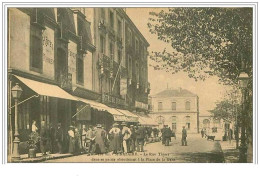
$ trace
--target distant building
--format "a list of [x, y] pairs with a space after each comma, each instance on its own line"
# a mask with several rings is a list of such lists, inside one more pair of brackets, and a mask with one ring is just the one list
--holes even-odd
[[180, 88], [178, 89], [167, 89], [151, 97], [151, 106], [150, 115], [160, 126], [167, 125], [169, 126], [178, 133], [181, 132], [182, 126], [186, 126], [186, 128], [189, 132], [194, 133], [199, 132], [199, 97], [191, 92], [185, 89]]

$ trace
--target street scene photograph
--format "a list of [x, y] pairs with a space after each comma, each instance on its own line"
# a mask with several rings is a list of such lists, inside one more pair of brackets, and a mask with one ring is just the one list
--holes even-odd
[[255, 137], [253, 121], [254, 90], [253, 86], [254, 36], [253, 7], [232, 7], [70, 7], [8, 7], [7, 12], [7, 85], [7, 148], [7, 163], [254, 163], [254, 143]]

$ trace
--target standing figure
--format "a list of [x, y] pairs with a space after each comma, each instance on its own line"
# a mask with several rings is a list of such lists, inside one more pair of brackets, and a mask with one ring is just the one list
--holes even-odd
[[81, 143], [81, 135], [79, 130], [76, 126], [74, 132], [75, 130], [75, 153], [80, 153], [82, 148]]
[[95, 134], [96, 137], [95, 138], [96, 148], [95, 153], [100, 154], [106, 153], [105, 141], [106, 139], [106, 131], [103, 129], [102, 128], [101, 124], [97, 124], [97, 128]]
[[74, 127], [72, 124], [69, 128], [68, 134], [69, 138], [69, 153], [74, 154], [75, 152], [75, 138]]
[[164, 128], [162, 130], [162, 138], [163, 136], [165, 146], [169, 146], [170, 138], [171, 140], [172, 133], [169, 127], [167, 126], [169, 125], [164, 125]]
[[132, 153], [136, 151], [136, 129], [134, 128], [137, 128], [133, 125], [130, 125], [131, 134], [130, 141], [130, 152]]
[[86, 136], [87, 130], [85, 125], [83, 125], [82, 127], [81, 142], [82, 148], [85, 152], [86, 150]]
[[182, 133], [182, 146], [187, 146], [187, 139], [186, 141], [187, 135], [187, 129], [186, 131], [185, 126], [183, 126]]
[[58, 123], [58, 125], [56, 133], [56, 141], [59, 155], [60, 154], [62, 153], [63, 138], [63, 132], [61, 127], [61, 123]]
[[202, 139], [204, 136], [204, 131], [205, 130], [201, 129], [201, 133]]
[[120, 136], [121, 130], [117, 127], [120, 126], [116, 123], [114, 123], [112, 128], [109, 132], [109, 133], [111, 136], [111, 140], [112, 140], [111, 144], [113, 152], [113, 154], [117, 154], [118, 152], [118, 150], [119, 152], [121, 148], [120, 145], [121, 145], [120, 140]]
[[42, 155], [45, 156], [47, 151], [47, 147], [48, 137], [49, 136], [48, 133], [48, 129], [47, 129], [45, 121], [42, 121], [41, 123], [40, 138], [40, 147]]
[[86, 145], [88, 148], [88, 152], [89, 154], [93, 152], [93, 146], [95, 143], [95, 139], [96, 137], [95, 132], [93, 126], [90, 126], [87, 132], [86, 133]]
[[136, 132], [137, 149], [138, 152], [144, 152], [143, 145], [144, 147], [145, 132], [144, 128], [139, 124], [138, 123], [138, 128]]
[[124, 121], [121, 125], [123, 126], [122, 132], [123, 138], [123, 143], [124, 153], [129, 153], [130, 151], [130, 144], [131, 130], [127, 127], [125, 122]]
[[38, 130], [38, 126], [37, 128], [36, 122], [37, 121], [33, 120], [32, 125], [32, 132], [37, 132]]
[[49, 127], [50, 137], [50, 152], [53, 153], [55, 152], [56, 146], [56, 139], [55, 134], [56, 136], [56, 130], [52, 123], [50, 123], [50, 129]]

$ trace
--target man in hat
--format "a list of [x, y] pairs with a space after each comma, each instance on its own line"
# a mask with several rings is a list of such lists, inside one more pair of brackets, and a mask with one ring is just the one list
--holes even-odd
[[89, 155], [91, 152], [92, 154], [93, 146], [95, 143], [95, 137], [96, 137], [95, 133], [94, 128], [93, 126], [89, 126], [89, 128], [87, 132], [86, 133], [86, 146], [88, 146], [88, 151]]
[[186, 141], [187, 135], [187, 129], [186, 131], [185, 126], [183, 126], [182, 133], [182, 146], [187, 146], [187, 139]]
[[109, 133], [111, 136], [111, 144], [113, 152], [113, 154], [117, 154], [118, 152], [118, 150], [119, 152], [121, 148], [120, 146], [121, 142], [120, 144], [120, 136], [121, 130], [119, 129], [119, 125], [118, 123], [114, 123], [111, 130], [110, 129]]
[[138, 128], [136, 132], [136, 137], [137, 147], [137, 151], [140, 152], [144, 152], [143, 146], [144, 146], [145, 133], [145, 129], [142, 127], [140, 123], [138, 124]]
[[105, 141], [106, 136], [106, 132], [103, 128], [102, 130], [102, 126], [101, 124], [97, 124], [96, 128], [97, 127], [95, 134], [96, 138], [95, 136], [96, 150], [94, 151], [98, 154], [102, 154], [106, 152]]
[[167, 126], [169, 125], [164, 125], [164, 128], [162, 130], [162, 138], [163, 136], [165, 146], [169, 146], [170, 138], [171, 140], [172, 133], [169, 127]]
[[41, 151], [43, 156], [48, 155], [46, 154], [47, 150], [47, 144], [49, 137], [48, 130], [46, 126], [46, 122], [44, 121], [41, 122], [40, 138], [40, 145]]
[[123, 141], [123, 145], [124, 153], [129, 153], [130, 151], [130, 144], [131, 130], [127, 127], [126, 122], [122, 122], [122, 124], [121, 124], [123, 128], [122, 131]]

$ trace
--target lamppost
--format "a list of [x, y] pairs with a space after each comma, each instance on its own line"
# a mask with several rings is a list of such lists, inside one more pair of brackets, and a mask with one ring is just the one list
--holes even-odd
[[245, 108], [246, 100], [247, 87], [249, 79], [249, 78], [248, 74], [243, 71], [242, 71], [239, 76], [238, 78], [240, 87], [242, 91], [242, 113], [241, 130], [241, 143], [239, 148], [240, 152], [239, 158], [239, 162], [244, 163], [248, 162], [247, 161], [247, 152], [246, 135], [246, 123], [245, 119], [246, 111], [246, 106]]
[[19, 141], [18, 124], [18, 101], [21, 95], [23, 90], [21, 88], [17, 82], [16, 85], [11, 89], [12, 95], [13, 99], [14, 97], [15, 105], [15, 130], [13, 143], [13, 147], [12, 158], [17, 159], [21, 158], [20, 157], [19, 150], [18, 151], [20, 140]]

